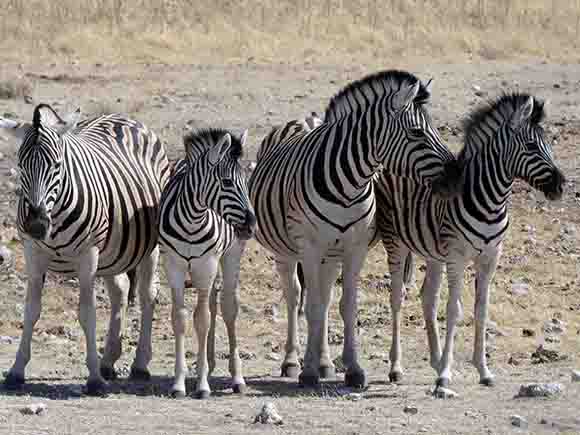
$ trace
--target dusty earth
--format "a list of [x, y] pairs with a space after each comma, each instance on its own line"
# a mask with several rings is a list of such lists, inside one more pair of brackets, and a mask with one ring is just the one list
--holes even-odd
[[[546, 130], [549, 138], [554, 140], [556, 157], [569, 180], [566, 198], [553, 205], [521, 183], [516, 186], [512, 204], [512, 225], [492, 295], [489, 357], [498, 382], [494, 388], [479, 387], [475, 369], [469, 363], [473, 343], [472, 318], [472, 273], [468, 270], [464, 295], [466, 316], [459, 331], [453, 388], [460, 396], [453, 400], [437, 400], [427, 394], [435, 376], [428, 363], [418, 290], [413, 289], [406, 304], [404, 328], [405, 378], [400, 385], [390, 385], [387, 378], [390, 323], [385, 256], [380, 246], [371, 252], [362, 276], [359, 336], [363, 363], [371, 375], [371, 387], [356, 401], [341, 386], [342, 374], [315, 390], [299, 388], [294, 380], [279, 379], [279, 360], [285, 336], [285, 307], [270, 255], [252, 241], [242, 263], [240, 335], [249, 390], [244, 397], [234, 396], [228, 388], [225, 327], [218, 325], [218, 349], [222, 355], [212, 386], [215, 394], [207, 401], [168, 399], [173, 367], [173, 348], [168, 291], [163, 277], [154, 327], [153, 383], [135, 384], [122, 380], [112, 385], [108, 398], [91, 398], [81, 395], [85, 377], [84, 342], [76, 317], [77, 282], [51, 276], [45, 289], [43, 312], [33, 340], [33, 358], [27, 370], [29, 382], [20, 394], [0, 390], [0, 434], [199, 434], [203, 433], [442, 434], [580, 433], [580, 383], [571, 383], [571, 369], [579, 368], [580, 300], [578, 266], [579, 196], [577, 187], [580, 116], [580, 66], [531, 62], [523, 64], [494, 63], [445, 65], [417, 64], [410, 69], [424, 78], [435, 77], [432, 116], [452, 148], [457, 149], [461, 140], [460, 121], [476, 104], [505, 90], [526, 90], [551, 101]], [[60, 112], [80, 106], [87, 115], [115, 111], [127, 112], [148, 124], [165, 141], [172, 159], [182, 155], [181, 136], [186, 128], [210, 125], [250, 131], [251, 145], [246, 158], [253, 158], [257, 144], [272, 126], [314, 110], [322, 111], [328, 98], [348, 82], [376, 69], [368, 67], [257, 65], [214, 66], [0, 66], [0, 80], [27, 82], [27, 94], [0, 100], [0, 115], [30, 120], [34, 102], [51, 102]], [[15, 165], [16, 143], [0, 137], [0, 208], [2, 243], [14, 251], [14, 261], [0, 265], [0, 369], [7, 370], [13, 361], [20, 332], [26, 279], [20, 245], [14, 229], [15, 197], [10, 171]], [[566, 391], [554, 399], [514, 399], [521, 383], [560, 382]], [[131, 309], [120, 368], [127, 369], [135, 349], [139, 314], [138, 307]], [[282, 426], [253, 425], [253, 420], [264, 402], [273, 402], [285, 421]], [[331, 339], [334, 354], [339, 357], [342, 343], [341, 323], [334, 304]], [[104, 340], [108, 301], [101, 286], [98, 290], [100, 341]], [[47, 404], [46, 415], [26, 416], [18, 408], [37, 401]], [[545, 334], [544, 324], [556, 317], [566, 326], [561, 334]], [[541, 343], [556, 353], [540, 363], [532, 355]], [[527, 418], [528, 429], [514, 428], [509, 421], [513, 413]], [[417, 414], [403, 413], [406, 405], [417, 407]], [[422, 267], [418, 265], [417, 280], [422, 278]]]

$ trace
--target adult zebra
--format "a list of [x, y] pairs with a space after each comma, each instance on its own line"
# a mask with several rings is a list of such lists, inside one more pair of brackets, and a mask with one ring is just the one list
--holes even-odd
[[296, 275], [297, 261], [303, 263], [307, 294], [306, 313], [308, 324], [308, 341], [304, 368], [299, 380], [306, 384], [317, 384], [320, 369], [332, 367], [327, 345], [327, 318], [332, 286], [338, 271], [339, 261], [343, 262], [343, 292], [340, 307], [345, 326], [343, 357], [347, 370], [345, 381], [349, 386], [366, 386], [366, 374], [359, 364], [354, 332], [356, 320], [356, 285], [370, 242], [375, 236], [375, 198], [371, 180], [382, 164], [389, 171], [430, 185], [442, 195], [449, 195], [457, 186], [457, 173], [452, 154], [443, 144], [437, 131], [432, 127], [425, 107], [430, 95], [428, 88], [410, 73], [392, 70], [371, 75], [350, 84], [332, 98], [326, 110], [324, 123], [312, 130], [290, 135], [286, 140], [271, 140], [276, 130], [263, 140], [256, 167], [249, 182], [250, 198], [257, 214], [257, 240], [275, 255], [277, 268], [284, 284], [289, 315], [289, 333], [283, 365], [283, 375], [293, 376], [299, 367], [297, 336], [289, 336], [296, 328], [299, 285]]
[[[5, 380], [7, 387], [17, 387], [25, 382], [25, 368], [30, 359], [32, 333], [41, 311], [41, 299], [46, 271], [69, 275], [78, 274], [80, 288], [79, 319], [86, 338], [88, 376], [87, 389], [88, 394], [101, 394], [106, 386], [103, 377], [115, 378], [114, 364], [121, 354], [121, 337], [124, 321], [128, 283], [126, 272], [133, 271], [140, 291], [142, 318], [139, 342], [131, 373], [134, 378], [149, 378], [147, 367], [151, 359], [151, 334], [154, 300], [152, 280], [158, 261], [158, 234], [156, 228], [161, 192], [170, 172], [164, 147], [154, 133], [141, 123], [116, 114], [107, 115], [78, 123], [80, 110], [62, 119], [49, 105], [41, 104], [34, 109], [32, 124], [0, 119], [0, 127], [23, 141], [17, 153], [22, 191], [18, 206], [18, 229], [23, 240], [28, 282], [23, 332], [15, 362]], [[104, 356], [99, 366], [96, 339], [96, 304], [93, 285], [96, 276], [104, 277], [111, 300], [111, 316]]]
[[[239, 308], [238, 278], [241, 258], [245, 245], [245, 241], [253, 236], [256, 220], [248, 197], [246, 180], [239, 162], [247, 136], [247, 130], [240, 138], [223, 129], [196, 130], [185, 137], [186, 159], [177, 163], [161, 198], [159, 229], [161, 250], [166, 254], [164, 263], [172, 293], [172, 320], [175, 337], [175, 377], [172, 391], [173, 397], [184, 397], [187, 370], [184, 347], [184, 336], [186, 325], [186, 312], [184, 294], [185, 279], [189, 270], [192, 286], [198, 289], [197, 303], [194, 313], [194, 325], [198, 344], [196, 397], [207, 398], [210, 394], [208, 377], [215, 364], [215, 351], [214, 344], [217, 303], [216, 289], [212, 286], [221, 263], [223, 278], [223, 287], [221, 295], [221, 307], [228, 334], [230, 350], [230, 360], [229, 364], [234, 392], [242, 392], [245, 386], [237, 344], [236, 321]], [[209, 288], [211, 288], [211, 306], [208, 300]]]
[[[450, 381], [456, 323], [462, 314], [460, 299], [463, 287], [464, 270], [468, 262], [474, 261], [476, 271], [475, 336], [473, 362], [479, 373], [481, 385], [493, 385], [493, 376], [487, 365], [485, 350], [485, 328], [489, 298], [489, 286], [495, 272], [509, 223], [508, 206], [514, 179], [522, 179], [545, 194], [548, 199], [555, 200], [562, 196], [565, 179], [553, 160], [551, 146], [546, 140], [541, 124], [545, 115], [543, 102], [529, 94], [516, 93], [502, 96], [495, 101], [476, 110], [468, 117], [464, 127], [465, 144], [457, 159], [464, 165], [465, 184], [461, 195], [449, 201], [442, 201], [436, 198], [430, 189], [384, 171], [377, 179], [377, 223], [388, 257], [392, 283], [391, 303], [393, 318], [390, 379], [394, 381], [401, 379], [400, 313], [409, 271], [412, 271], [412, 254], [418, 254], [426, 259], [427, 269], [421, 292], [430, 350], [430, 363], [438, 373], [437, 386], [446, 386]], [[436, 316], [443, 265], [446, 265], [449, 284], [449, 297], [447, 305], [447, 325], [445, 347], [441, 353]]]

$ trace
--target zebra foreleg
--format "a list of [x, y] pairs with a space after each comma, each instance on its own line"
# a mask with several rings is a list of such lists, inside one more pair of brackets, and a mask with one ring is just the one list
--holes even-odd
[[422, 306], [426, 327], [428, 341], [430, 354], [430, 366], [437, 371], [439, 370], [441, 357], [441, 349], [437, 317], [441, 283], [443, 271], [443, 264], [428, 260], [426, 263], [426, 271], [424, 281], [421, 290]]
[[501, 251], [501, 246], [496, 254], [480, 258], [476, 261], [477, 271], [475, 283], [475, 338], [474, 345], [473, 362], [479, 373], [481, 386], [494, 386], [494, 377], [487, 366], [486, 349], [486, 328], [489, 299], [489, 287], [495, 273]]
[[100, 371], [103, 378], [108, 381], [117, 379], [117, 374], [114, 367], [116, 362], [122, 354], [122, 335], [125, 330], [125, 326], [127, 302], [127, 295], [129, 288], [129, 279], [126, 274], [121, 274], [113, 277], [105, 277], [104, 279], [109, 295], [111, 307], [110, 318], [107, 338], [104, 355], [101, 360]]
[[152, 358], [152, 327], [154, 311], [157, 295], [158, 288], [154, 285], [154, 278], [157, 270], [159, 259], [159, 249], [157, 246], [149, 256], [143, 259], [136, 269], [137, 284], [139, 291], [141, 316], [140, 333], [134, 361], [132, 365], [130, 377], [134, 380], [149, 381], [150, 377], [148, 366]]
[[280, 260], [276, 260], [276, 266], [284, 291], [287, 308], [287, 317], [288, 321], [287, 330], [287, 336], [285, 346], [285, 356], [281, 368], [281, 376], [294, 378], [298, 376], [300, 367], [298, 356], [300, 348], [298, 338], [298, 307], [300, 291], [300, 284], [296, 273], [297, 263], [293, 261], [284, 262]]
[[79, 259], [79, 284], [80, 288], [79, 309], [79, 319], [85, 335], [86, 343], [86, 361], [89, 374], [87, 382], [87, 394], [92, 395], [101, 395], [105, 393], [106, 383], [100, 374], [99, 357], [97, 350], [96, 327], [96, 299], [94, 289], [94, 281], [98, 265], [99, 253], [98, 247], [92, 247], [83, 255]]
[[[453, 362], [454, 342], [456, 331], [457, 322], [463, 317], [461, 299], [463, 285], [465, 265], [465, 260], [461, 254], [456, 262], [447, 263], [447, 271], [449, 292], [447, 306], [447, 321], [446, 338], [439, 369], [438, 378], [436, 384], [437, 387], [447, 387], [451, 379], [451, 371]], [[453, 257], [451, 253], [448, 256]]]
[[24, 252], [28, 277], [28, 282], [23, 325], [23, 329], [19, 346], [14, 363], [4, 381], [4, 385], [10, 389], [17, 389], [25, 383], [25, 369], [31, 358], [31, 342], [34, 327], [38, 320], [41, 314], [42, 294], [45, 275], [48, 269], [50, 259], [41, 252], [37, 252], [30, 242], [24, 241]]
[[227, 329], [229, 346], [229, 370], [232, 377], [232, 388], [234, 393], [243, 393], [246, 386], [242, 371], [242, 367], [241, 360], [239, 356], [237, 335], [236, 322], [239, 312], [240, 299], [239, 292], [239, 282], [240, 262], [245, 246], [245, 241], [238, 240], [222, 258], [223, 282], [223, 288], [221, 296], [221, 305], [222, 315]]
[[[216, 275], [216, 280], [214, 280], [210, 294], [209, 298], [210, 320], [210, 326], [208, 336], [207, 356], [208, 360], [208, 374], [210, 377], [216, 366], [216, 354], [215, 349], [216, 329], [218, 305], [218, 297], [219, 289], [216, 284], [217, 277]], [[187, 282], [185, 285], [187, 286]]]

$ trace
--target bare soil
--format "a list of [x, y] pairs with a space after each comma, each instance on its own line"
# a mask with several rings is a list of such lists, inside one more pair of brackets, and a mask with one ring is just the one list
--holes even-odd
[[[473, 343], [473, 276], [467, 271], [464, 298], [466, 316], [458, 335], [453, 389], [460, 394], [455, 400], [436, 400], [427, 393], [436, 375], [429, 366], [418, 291], [413, 288], [406, 303], [404, 328], [405, 376], [401, 386], [388, 383], [388, 356], [390, 329], [386, 258], [381, 246], [371, 251], [362, 275], [359, 337], [363, 365], [371, 375], [371, 387], [355, 402], [341, 385], [342, 375], [314, 390], [298, 388], [295, 380], [279, 379], [279, 361], [270, 360], [272, 352], [281, 356], [286, 331], [285, 307], [270, 253], [251, 241], [242, 263], [240, 333], [248, 391], [244, 397], [234, 396], [228, 388], [227, 359], [220, 358], [212, 385], [215, 394], [207, 401], [168, 399], [173, 367], [173, 349], [169, 296], [164, 277], [154, 324], [153, 382], [147, 384], [113, 383], [108, 398], [90, 398], [78, 393], [85, 380], [84, 341], [77, 319], [77, 284], [52, 275], [45, 288], [43, 310], [33, 342], [33, 357], [27, 372], [29, 382], [20, 395], [0, 389], [0, 433], [13, 434], [244, 434], [248, 433], [327, 434], [461, 434], [580, 433], [580, 383], [571, 383], [570, 370], [579, 367], [580, 301], [578, 257], [579, 204], [577, 187], [580, 122], [580, 66], [532, 62], [524, 63], [407, 64], [421, 78], [435, 77], [432, 116], [453, 149], [460, 147], [460, 121], [475, 105], [506, 90], [525, 90], [550, 101], [547, 135], [556, 142], [555, 155], [569, 181], [566, 198], [552, 204], [523, 184], [516, 185], [512, 203], [512, 224], [493, 290], [490, 316], [502, 334], [491, 339], [488, 351], [498, 384], [492, 388], [479, 387], [475, 369], [469, 364]], [[29, 82], [31, 95], [0, 99], [0, 115], [31, 119], [33, 103], [48, 102], [63, 112], [80, 106], [87, 115], [115, 111], [126, 112], [148, 124], [164, 140], [172, 159], [182, 155], [181, 135], [187, 128], [211, 125], [230, 128], [237, 132], [250, 128], [251, 145], [246, 158], [254, 158], [256, 146], [272, 126], [324, 108], [330, 96], [348, 82], [372, 70], [362, 65], [251, 65], [127, 66], [82, 65], [45, 67], [0, 65], [0, 79]], [[3, 243], [15, 251], [15, 264], [0, 266], [0, 335], [18, 337], [20, 333], [26, 280], [21, 249], [14, 230], [15, 196], [12, 192], [10, 169], [14, 167], [17, 144], [0, 137], [0, 231]], [[562, 382], [565, 392], [555, 399], [514, 399], [521, 384], [529, 382]], [[135, 351], [139, 314], [138, 307], [131, 309], [120, 368], [127, 368]], [[283, 426], [253, 425], [253, 420], [264, 402], [273, 401], [285, 421]], [[334, 306], [331, 323], [332, 351], [339, 357], [342, 344], [342, 323]], [[565, 321], [565, 332], [557, 336], [559, 343], [547, 343], [543, 325], [553, 317]], [[560, 361], [535, 364], [532, 355], [540, 343], [566, 357]], [[108, 317], [108, 297], [99, 286], [98, 325], [103, 341]], [[18, 341], [11, 344], [0, 343], [0, 369], [7, 370], [12, 364]], [[26, 416], [17, 411], [22, 405], [42, 401], [48, 406], [45, 416]], [[221, 322], [218, 329], [218, 351], [227, 354], [227, 336]], [[514, 428], [508, 417], [517, 413], [529, 421], [528, 429]], [[529, 294], [512, 294], [513, 283], [527, 283]], [[417, 415], [404, 414], [405, 405], [418, 407]], [[423, 267], [418, 266], [417, 281], [420, 286]], [[524, 336], [523, 329], [533, 330], [533, 336]], [[270, 315], [274, 305], [280, 314]]]

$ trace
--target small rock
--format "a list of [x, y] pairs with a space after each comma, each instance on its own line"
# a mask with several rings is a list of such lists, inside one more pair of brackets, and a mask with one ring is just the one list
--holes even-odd
[[550, 349], [545, 348], [541, 343], [540, 346], [536, 350], [531, 356], [532, 362], [534, 364], [539, 364], [563, 361], [568, 359], [568, 355], [561, 355], [558, 351]]
[[25, 95], [24, 98], [25, 103], [28, 104], [33, 104], [34, 102], [33, 98], [31, 96], [27, 95]]
[[476, 92], [477, 92], [481, 91], [481, 87], [479, 85], [473, 84], [472, 86], [472, 90]]
[[279, 314], [279, 310], [277, 306], [275, 305], [267, 305], [264, 309], [264, 313], [266, 316], [277, 317]]
[[574, 382], [580, 382], [580, 370], [573, 370], [571, 374], [571, 381]]
[[561, 340], [559, 337], [551, 335], [547, 336], [545, 338], [546, 343], [549, 343], [556, 344], [561, 342]]
[[486, 333], [488, 337], [505, 337], [507, 334], [498, 327], [496, 322], [490, 321], [488, 320], [486, 329]]
[[546, 334], [561, 334], [565, 333], [565, 323], [559, 319], [553, 318], [544, 324], [544, 328], [543, 329]]
[[558, 83], [554, 83], [553, 86], [553, 88], [558, 89], [562, 88], [560, 87], [562, 86]]
[[414, 406], [405, 406], [403, 410], [404, 413], [412, 415], [416, 415], [418, 412], [418, 408]]
[[266, 355], [266, 359], [272, 361], [280, 361], [280, 359], [281, 359], [279, 354], [272, 352]]
[[511, 294], [515, 296], [524, 296], [528, 295], [529, 291], [529, 285], [525, 283], [521, 282], [515, 282], [517, 283], [512, 283], [511, 290]]
[[527, 420], [521, 416], [517, 415], [511, 415], [510, 418], [511, 424], [516, 427], [523, 428], [527, 428], [528, 424]]
[[334, 363], [336, 373], [344, 373], [346, 372], [346, 368], [342, 360], [342, 358], [341, 356], [337, 356], [333, 361], [333, 365]]
[[284, 423], [273, 403], [267, 403], [263, 405], [263, 406], [259, 414], [255, 417], [254, 422], [255, 423], [281, 425]]
[[255, 360], [256, 358], [256, 354], [252, 352], [240, 351], [239, 353], [240, 359], [245, 360]]
[[458, 393], [454, 392], [454, 391], [447, 388], [440, 387], [436, 387], [433, 391], [432, 394], [434, 397], [442, 399], [450, 399], [459, 397]]
[[531, 384], [527, 384], [521, 385], [518, 393], [516, 397], [520, 398], [525, 397], [554, 397], [564, 392], [564, 388], [561, 384], [555, 383], [544, 383], [542, 384], [535, 383]]
[[4, 345], [8, 345], [14, 343], [15, 339], [13, 337], [7, 336], [0, 336], [0, 344]]
[[525, 337], [533, 337], [535, 336], [535, 332], [533, 329], [525, 328], [522, 331], [522, 335]]
[[6, 265], [11, 263], [13, 258], [13, 254], [11, 250], [5, 246], [4, 245], [0, 245], [0, 265]]
[[362, 399], [363, 397], [361, 393], [351, 392], [350, 392], [345, 395], [344, 396], [345, 399], [353, 401], [358, 401]]
[[45, 404], [41, 403], [36, 403], [38, 404], [31, 404], [24, 407], [20, 409], [20, 413], [27, 415], [41, 415], [45, 413], [47, 408]]

